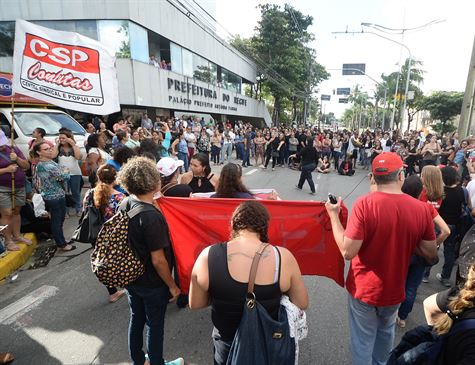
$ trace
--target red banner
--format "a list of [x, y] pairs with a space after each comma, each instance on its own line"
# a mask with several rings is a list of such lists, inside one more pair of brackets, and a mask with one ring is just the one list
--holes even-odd
[[[344, 261], [336, 244], [332, 233], [330, 221], [323, 203], [319, 202], [283, 201], [264, 200], [260, 202], [266, 206], [270, 214], [269, 238], [271, 244], [284, 247], [291, 251], [299, 264], [302, 274], [325, 276], [332, 279], [340, 285], [344, 286]], [[157, 200], [160, 207], [168, 223], [179, 274], [180, 285], [183, 292], [188, 292], [192, 269], [195, 261], [203, 249], [211, 244], [228, 241], [230, 236], [230, 222], [233, 211], [242, 201], [237, 199], [177, 198], [166, 197]], [[346, 224], [347, 214], [347, 209], [343, 207], [340, 219]]]

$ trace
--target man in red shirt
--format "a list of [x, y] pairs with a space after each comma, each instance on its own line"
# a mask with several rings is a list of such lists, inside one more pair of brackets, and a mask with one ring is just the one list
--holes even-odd
[[349, 298], [350, 349], [353, 365], [385, 364], [393, 346], [396, 318], [399, 305], [405, 298], [405, 282], [411, 257], [414, 252], [423, 257], [429, 262], [434, 262], [438, 259], [433, 222], [428, 205], [401, 192], [401, 188], [404, 181], [403, 161], [396, 153], [387, 152], [379, 155], [373, 160], [372, 171], [376, 187], [376, 191], [359, 198], [354, 205], [345, 231], [339, 219], [341, 197], [337, 204], [326, 203], [326, 207], [331, 220], [334, 237], [343, 257], [351, 262], [346, 282]]

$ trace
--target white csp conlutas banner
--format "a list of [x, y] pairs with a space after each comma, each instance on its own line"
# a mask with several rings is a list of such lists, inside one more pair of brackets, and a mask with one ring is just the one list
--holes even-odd
[[102, 115], [114, 113], [120, 110], [114, 52], [97, 41], [73, 32], [59, 31], [36, 25], [23, 20], [17, 20], [16, 24], [13, 65], [13, 92], [27, 95], [52, 104], [68, 109]]

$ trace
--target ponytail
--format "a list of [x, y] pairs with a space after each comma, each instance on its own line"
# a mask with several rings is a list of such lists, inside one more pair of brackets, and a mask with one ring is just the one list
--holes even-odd
[[467, 279], [463, 287], [459, 292], [456, 298], [450, 301], [447, 312], [439, 317], [434, 326], [434, 329], [440, 336], [449, 332], [454, 322], [454, 319], [465, 310], [475, 307], [475, 265], [472, 265], [469, 270]]

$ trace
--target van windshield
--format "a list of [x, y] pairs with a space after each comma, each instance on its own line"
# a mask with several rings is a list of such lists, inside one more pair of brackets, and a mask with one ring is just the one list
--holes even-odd
[[59, 128], [67, 128], [71, 130], [74, 135], [85, 135], [85, 129], [70, 116], [62, 113], [46, 112], [15, 112], [15, 121], [23, 133], [23, 134], [28, 136], [31, 135], [35, 128], [42, 128], [46, 131], [46, 135], [58, 135]]

